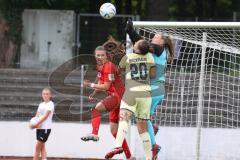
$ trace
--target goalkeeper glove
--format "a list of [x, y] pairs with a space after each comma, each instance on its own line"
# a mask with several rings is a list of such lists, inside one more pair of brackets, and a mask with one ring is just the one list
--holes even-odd
[[129, 18], [126, 24], [125, 30], [127, 34], [128, 34], [133, 44], [139, 40], [143, 38], [134, 30], [133, 23], [131, 19], [132, 18]]
[[132, 19], [130, 18], [129, 18], [126, 23], [125, 30], [127, 34], [128, 32], [128, 34], [134, 31]]

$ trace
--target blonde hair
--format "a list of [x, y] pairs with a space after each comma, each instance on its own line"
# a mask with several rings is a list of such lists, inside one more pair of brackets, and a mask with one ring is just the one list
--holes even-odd
[[44, 91], [49, 91], [49, 93], [53, 93], [52, 92], [51, 88], [47, 87], [46, 87], [42, 89], [42, 93]]
[[96, 51], [105, 51], [107, 55], [107, 50], [103, 47], [105, 46], [97, 46], [94, 51], [94, 54], [96, 54]]
[[169, 36], [164, 36], [165, 46], [167, 47], [169, 55], [168, 58], [168, 63], [170, 63], [170, 65], [173, 61], [174, 56], [174, 52], [172, 38]]
[[164, 41], [164, 47], [167, 48], [168, 56], [168, 63], [172, 64], [171, 63], [173, 62], [174, 54], [173, 42], [171, 41], [173, 41], [173, 37], [172, 37], [169, 35], [165, 33], [161, 32], [154, 34], [157, 35], [161, 36]]

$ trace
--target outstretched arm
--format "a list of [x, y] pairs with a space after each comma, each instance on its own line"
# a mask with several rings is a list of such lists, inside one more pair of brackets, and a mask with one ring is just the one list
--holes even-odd
[[129, 36], [133, 44], [138, 41], [138, 40], [143, 39], [134, 29], [133, 27], [133, 23], [131, 19], [129, 18], [126, 24], [125, 30], [126, 32]]

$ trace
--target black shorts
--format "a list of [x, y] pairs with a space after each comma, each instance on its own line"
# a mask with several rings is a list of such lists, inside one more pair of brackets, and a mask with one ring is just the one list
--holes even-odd
[[50, 134], [51, 130], [52, 129], [37, 129], [36, 132], [36, 136], [37, 140], [42, 142], [46, 142]]

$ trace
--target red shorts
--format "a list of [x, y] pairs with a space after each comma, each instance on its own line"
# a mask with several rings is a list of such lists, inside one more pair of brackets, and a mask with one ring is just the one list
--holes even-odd
[[112, 94], [108, 96], [102, 100], [101, 101], [102, 104], [104, 105], [106, 109], [109, 113], [109, 121], [113, 123], [118, 123], [119, 119], [119, 114], [120, 104], [121, 100], [118, 95]]

